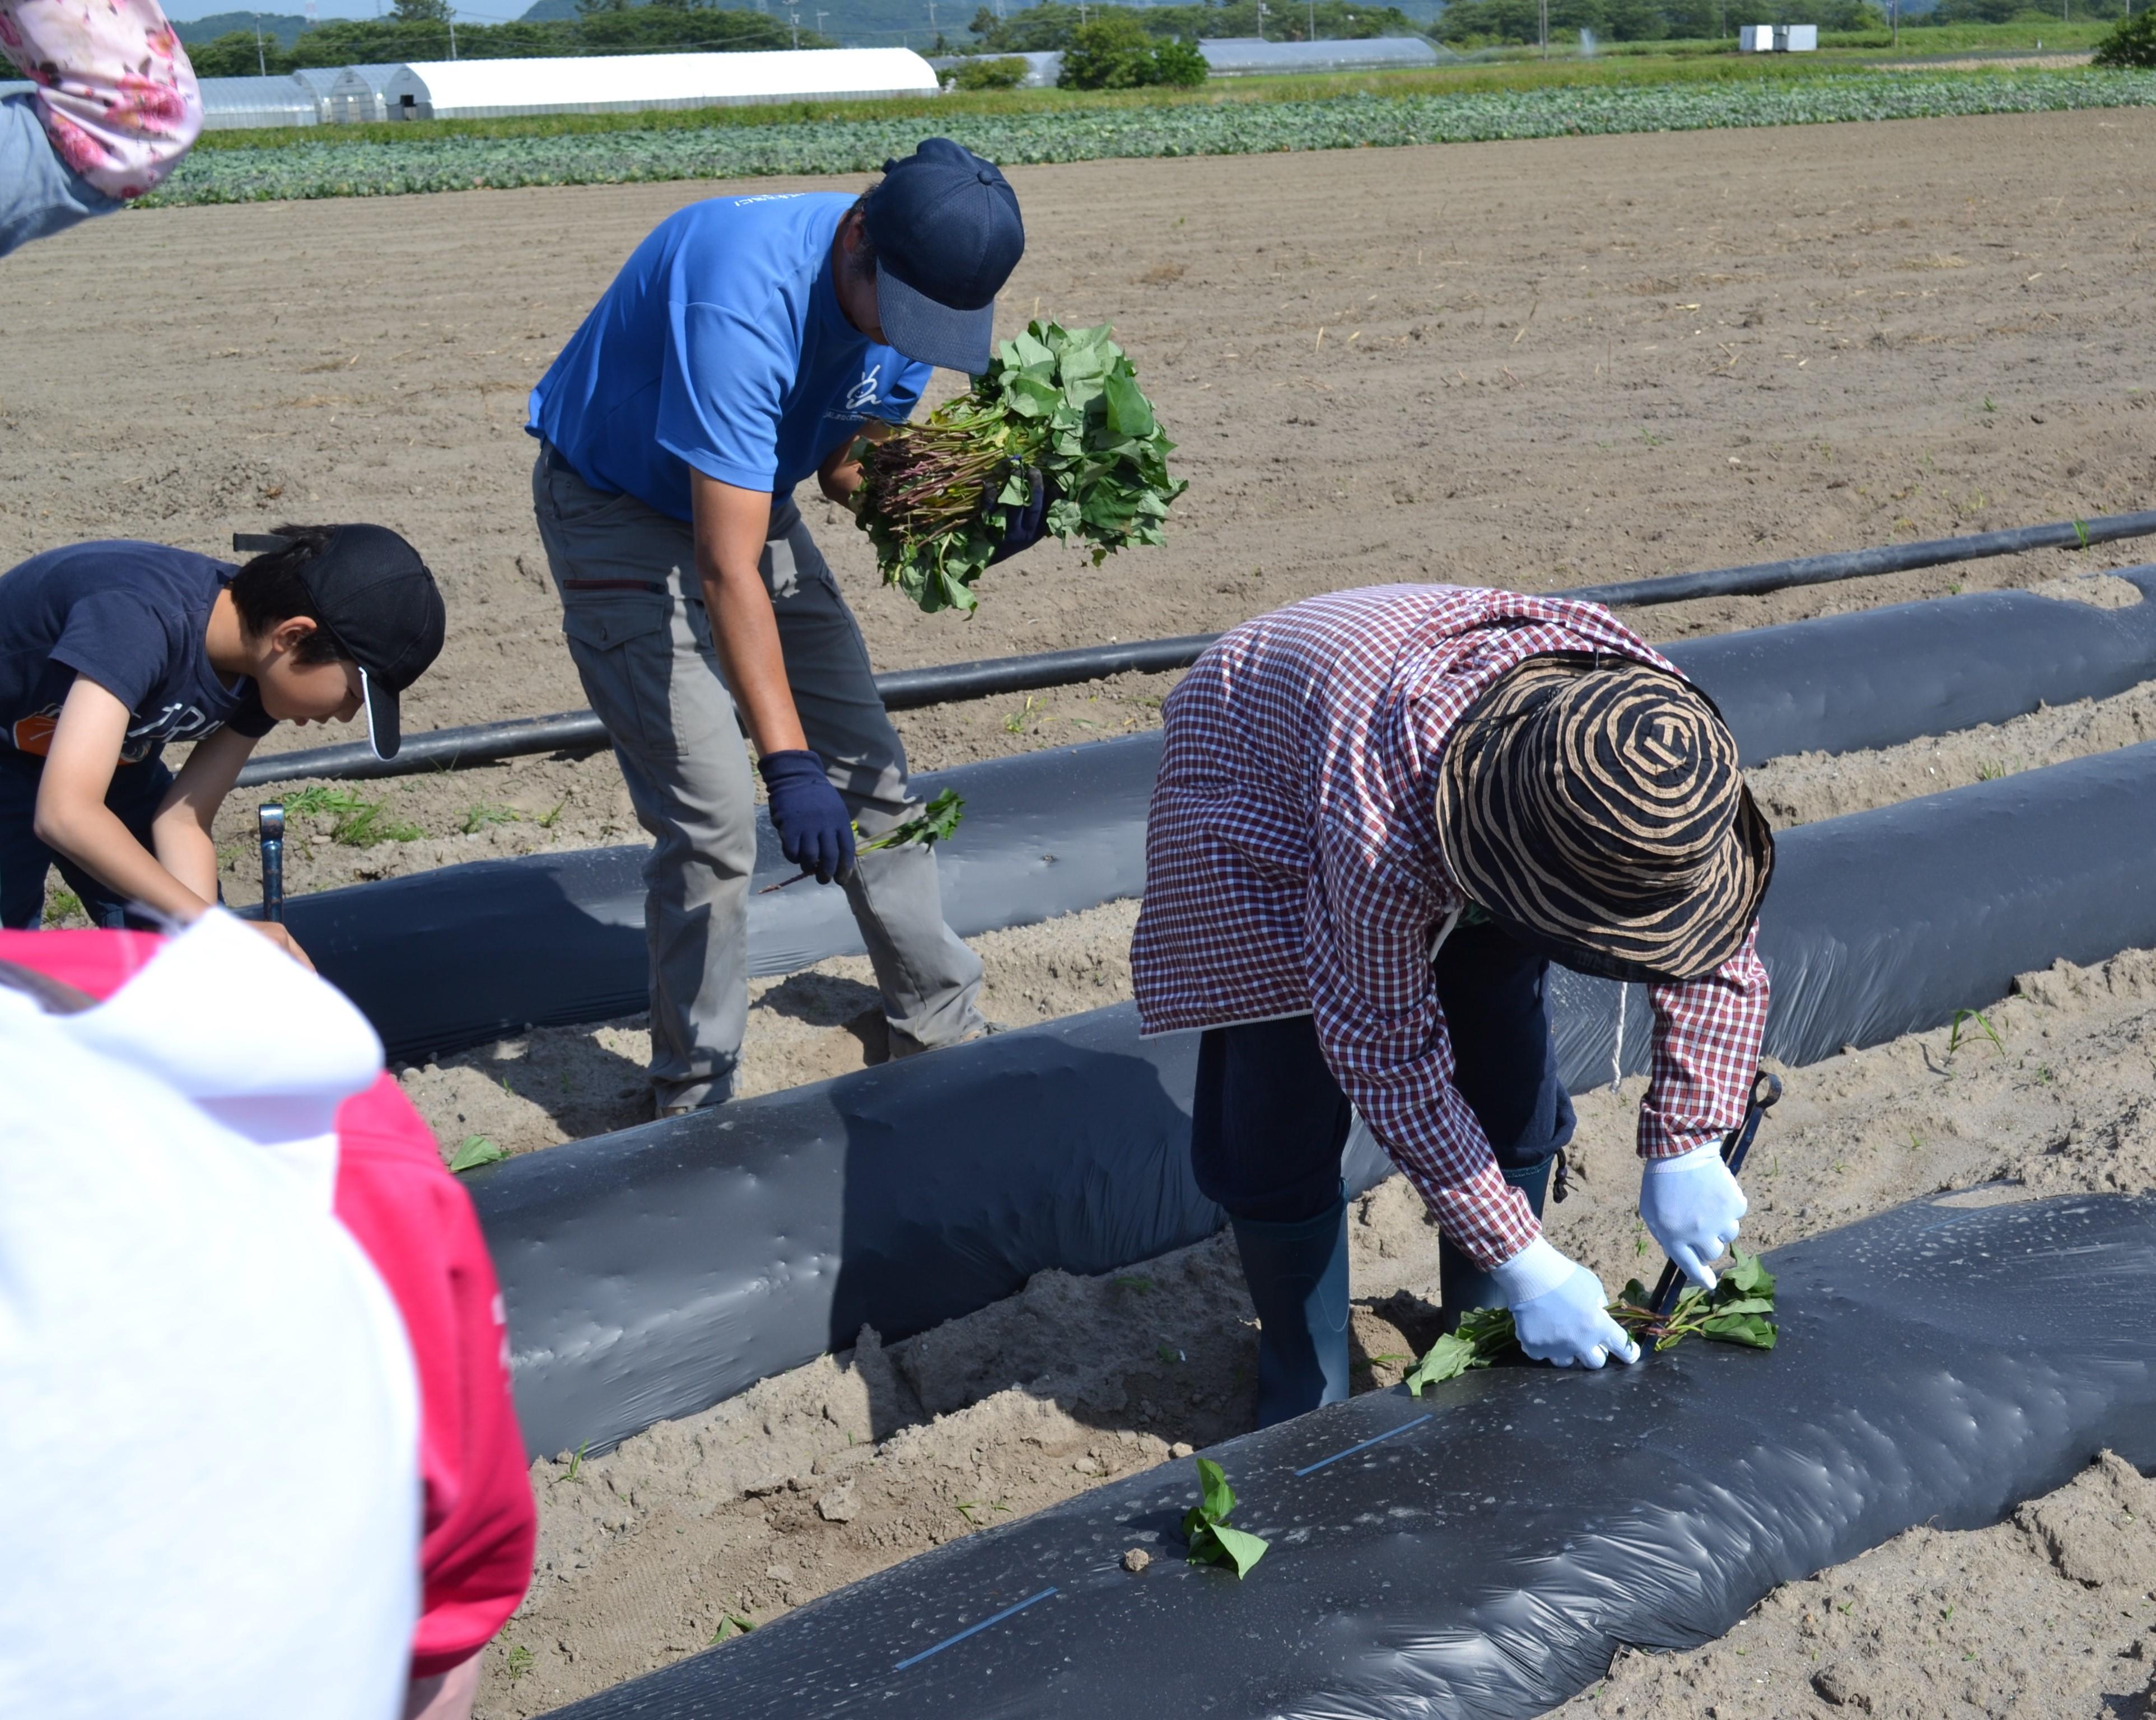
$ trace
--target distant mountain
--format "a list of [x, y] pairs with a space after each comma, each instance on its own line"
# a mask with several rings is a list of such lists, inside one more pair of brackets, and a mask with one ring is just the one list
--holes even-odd
[[173, 20], [173, 28], [184, 44], [205, 44], [228, 33], [243, 32], [252, 34], [259, 23], [265, 44], [273, 38], [280, 46], [289, 49], [299, 35], [311, 26], [305, 16], [259, 14], [245, 12], [222, 13], [189, 21]]
[[[928, 0], [801, 0], [791, 6], [784, 0], [726, 0], [726, 3], [760, 10], [783, 23], [795, 18], [803, 31], [817, 31], [848, 46], [909, 46], [927, 53], [939, 31], [954, 45], [970, 39], [967, 28], [982, 0], [936, 0], [932, 27]], [[578, 17], [576, 0], [536, 0], [521, 17], [526, 22]]]
[[[906, 46], [924, 53], [931, 50], [939, 33], [954, 49], [972, 41], [969, 27], [978, 10], [998, 10], [991, 0], [936, 0], [932, 8], [927, 0], [800, 0], [790, 8], [786, 0], [726, 0], [726, 4], [751, 5], [783, 22], [795, 16], [803, 30], [817, 30], [847, 46]], [[536, 0], [521, 17], [529, 22], [570, 18], [578, 15], [576, 0]], [[1443, 9], [1444, 0], [1389, 0], [1411, 18], [1427, 23]], [[1005, 0], [1002, 10], [1013, 15], [1026, 8], [1013, 0]], [[1146, 5], [1149, 0], [1124, 0], [1124, 3]], [[1916, 0], [1904, 0], [1905, 10]]]

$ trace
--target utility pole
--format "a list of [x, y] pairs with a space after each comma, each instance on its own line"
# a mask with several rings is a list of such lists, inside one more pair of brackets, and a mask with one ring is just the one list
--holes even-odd
[[1307, 23], [1306, 41], [1313, 42], [1317, 39], [1315, 24], [1314, 8], [1315, 0], [1306, 0]]
[[254, 34], [258, 54], [258, 69], [260, 74], [266, 77], [266, 63], [259, 23], [259, 13], [254, 15]]
[[1548, 53], [1548, 0], [1539, 0], [1540, 46], [1542, 56], [1546, 59]]
[[829, 14], [828, 11], [824, 9], [817, 9], [814, 14], [816, 31], [819, 35], [822, 32], [824, 21]]
[[788, 14], [793, 49], [798, 50], [799, 47], [798, 11], [789, 8]]
[[1269, 9], [1263, 0], [1260, 0], [1256, 9], [1258, 33], [1260, 41], [1265, 40], [1265, 20]]
[[448, 19], [449, 38], [450, 56], [453, 61], [458, 58], [455, 30], [455, 22], [453, 11]]

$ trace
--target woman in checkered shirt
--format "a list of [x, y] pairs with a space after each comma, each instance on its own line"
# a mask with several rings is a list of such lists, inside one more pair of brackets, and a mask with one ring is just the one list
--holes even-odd
[[1260, 1322], [1260, 1425], [1347, 1396], [1348, 1285], [1340, 1153], [1357, 1111], [1428, 1202], [1442, 1230], [1445, 1308], [1509, 1306], [1529, 1355], [1586, 1368], [1637, 1358], [1595, 1278], [1543, 1239], [1538, 1217], [1553, 1161], [1573, 1131], [1573, 1107], [1558, 1077], [1544, 998], [1548, 963], [1649, 986], [1654, 1019], [1650, 1088], [1639, 1111], [1642, 1219], [1671, 1256], [1700, 1283], [1738, 1231], [1745, 1199], [1718, 1157], [1719, 1137], [1741, 1118], [1765, 1024], [1769, 987], [1753, 946], [1773, 840], [1737, 769], [1737, 747], [1708, 700], [1599, 606], [1475, 588], [1394, 586], [1313, 598], [1229, 632], [1200, 660], [1166, 702], [1164, 753], [1149, 813], [1147, 891], [1132, 952], [1138, 1009], [1147, 1033], [1202, 1030], [1192, 1153], [1199, 1187], [1229, 1212]]

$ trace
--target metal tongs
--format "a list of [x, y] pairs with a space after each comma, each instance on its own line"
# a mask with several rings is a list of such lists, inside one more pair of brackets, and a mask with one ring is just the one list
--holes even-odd
[[[1720, 1156], [1732, 1176], [1740, 1172], [1764, 1115], [1783, 1096], [1783, 1084], [1776, 1076], [1762, 1069], [1756, 1074], [1743, 1121], [1725, 1137]], [[1650, 1297], [1650, 1307], [1657, 1319], [1666, 1317], [1675, 1302], [1682, 1281], [1681, 1271], [1673, 1260], [1666, 1265]]]

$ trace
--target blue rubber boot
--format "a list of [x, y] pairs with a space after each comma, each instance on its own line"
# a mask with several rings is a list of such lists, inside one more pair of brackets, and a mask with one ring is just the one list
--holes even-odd
[[1265, 1428], [1349, 1395], [1349, 1281], [1345, 1199], [1337, 1199], [1327, 1210], [1311, 1219], [1287, 1223], [1235, 1219], [1233, 1226], [1252, 1301], [1260, 1320], [1257, 1425]]
[[[1462, 1313], [1471, 1309], [1503, 1306], [1503, 1300], [1492, 1277], [1477, 1266], [1447, 1239], [1440, 1238], [1440, 1278], [1444, 1330], [1455, 1329]], [[1524, 1193], [1537, 1220], [1542, 1217], [1554, 1153], [1535, 1163], [1520, 1168], [1500, 1168], [1507, 1182]]]

